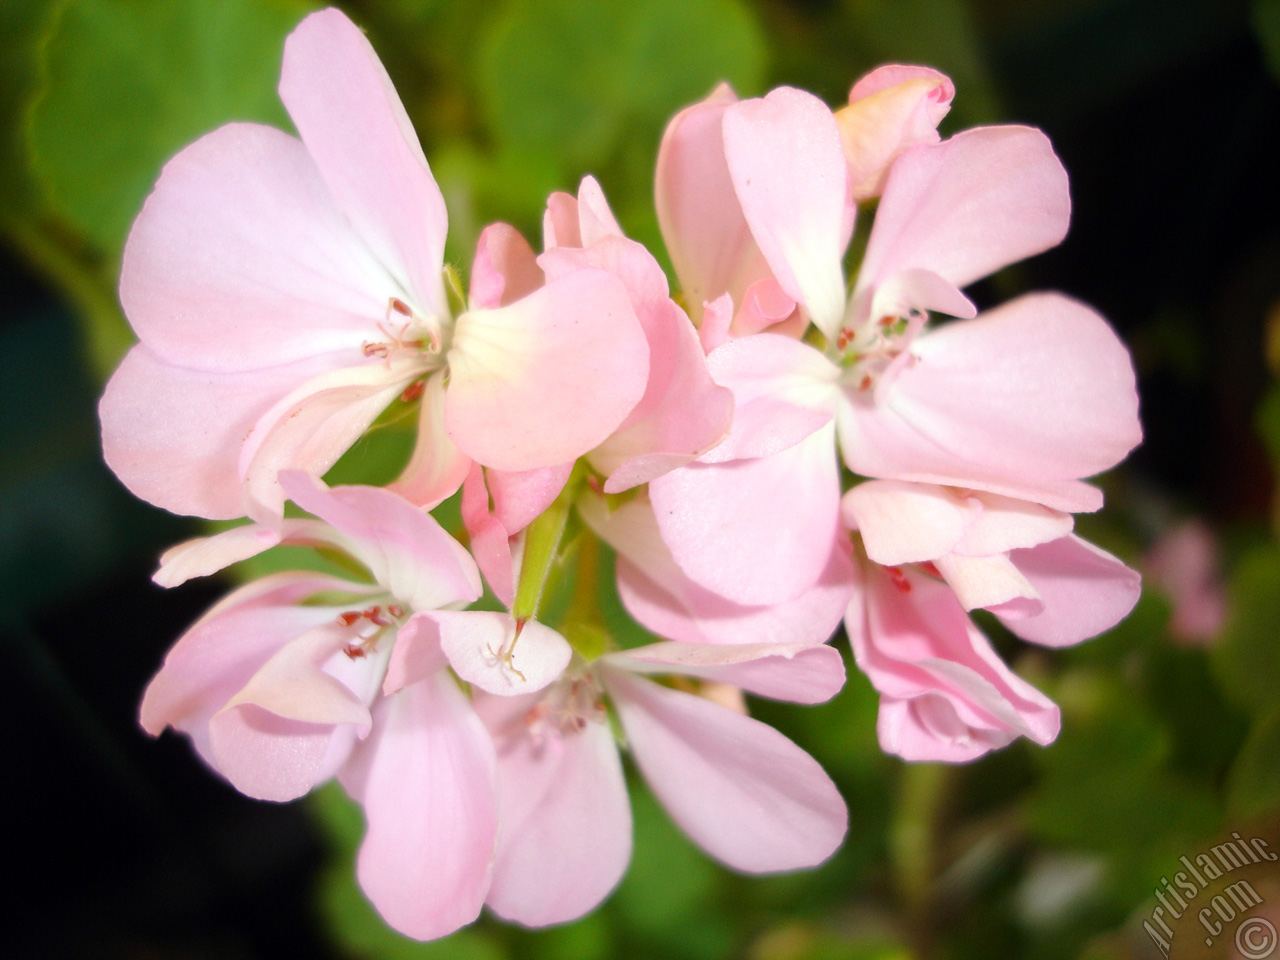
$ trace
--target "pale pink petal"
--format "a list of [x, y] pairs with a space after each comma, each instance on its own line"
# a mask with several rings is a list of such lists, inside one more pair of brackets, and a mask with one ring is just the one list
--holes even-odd
[[725, 151], [733, 185], [754, 238], [785, 293], [804, 305], [818, 328], [832, 338], [844, 315], [845, 291], [841, 262], [847, 237], [845, 223], [848, 188], [846, 163], [836, 122], [830, 110], [816, 96], [783, 86], [762, 99], [743, 101], [726, 108], [723, 123]]
[[970, 129], [940, 144], [918, 146], [899, 157], [888, 175], [855, 290], [858, 296], [902, 270], [917, 268], [933, 271], [960, 288], [999, 269], [1057, 245], [1066, 234], [1070, 216], [1070, 201], [1066, 174], [1044, 134], [1032, 128], [1008, 125]]
[[704, 323], [704, 304], [728, 293], [735, 305], [740, 305], [747, 286], [770, 275], [769, 267], [751, 235], [729, 173], [722, 129], [724, 112], [737, 98], [729, 87], [722, 83], [707, 99], [678, 113], [666, 128], [659, 152], [655, 176], [655, 200], [660, 228], [691, 314], [696, 322]]
[[632, 840], [630, 807], [618, 751], [609, 723], [592, 721], [562, 728], [543, 722], [535, 732], [524, 718], [538, 706], [534, 697], [494, 697], [479, 694], [474, 706], [488, 727], [497, 747], [501, 828], [488, 906], [502, 918], [534, 927], [573, 920], [594, 908], [619, 882], [630, 860]]
[[419, 508], [432, 509], [458, 491], [473, 462], [458, 449], [446, 432], [444, 422], [445, 377], [441, 371], [427, 379], [422, 392], [416, 443], [409, 462], [402, 473], [389, 487]]
[[930, 68], [901, 65], [885, 65], [874, 70], [856, 83], [850, 93], [848, 106], [835, 112], [848, 162], [854, 199], [859, 201], [875, 197], [883, 190], [884, 180], [894, 160], [913, 145], [938, 142], [937, 125], [949, 110], [956, 91], [948, 77]]
[[907, 317], [913, 310], [930, 311], [965, 318], [975, 317], [978, 311], [971, 301], [961, 293], [956, 286], [936, 273], [922, 269], [908, 269], [894, 274], [876, 287], [866, 317], [858, 320]]
[[361, 437], [418, 372], [409, 364], [397, 363], [388, 365], [374, 364], [340, 369], [308, 380], [262, 415], [244, 441], [238, 460], [252, 519], [266, 523], [278, 523], [284, 500], [279, 481], [281, 471], [302, 470], [320, 477]]
[[704, 353], [708, 354], [730, 339], [730, 326], [734, 317], [734, 305], [730, 295], [726, 292], [714, 300], [703, 305], [702, 314], [698, 329], [699, 339]]
[[1173, 613], [1169, 625], [1170, 632], [1177, 639], [1191, 643], [1205, 643], [1217, 635], [1226, 619], [1227, 601], [1221, 577], [1221, 560], [1218, 538], [1206, 522], [1197, 517], [1176, 524], [1161, 535], [1144, 558], [1143, 566], [1151, 582], [1166, 593], [1173, 602]]
[[193, 625], [169, 650], [164, 665], [148, 686], [141, 705], [140, 723], [147, 732], [157, 736], [167, 724], [194, 735], [225, 702], [246, 684], [260, 666], [288, 641], [315, 627], [334, 620], [332, 608], [296, 605], [302, 600], [327, 590], [346, 590], [347, 582], [313, 574], [287, 573], [264, 578], [231, 593]]
[[823, 644], [789, 643], [749, 643], [726, 645], [669, 641], [606, 655], [601, 662], [638, 674], [677, 674], [731, 685], [760, 696], [806, 704], [825, 702], [837, 693], [844, 684], [845, 674], [843, 662], [838, 651]]
[[[320, 668], [322, 663], [338, 653], [350, 636], [350, 629], [331, 622], [297, 636], [270, 657], [209, 722], [210, 745], [218, 767], [241, 793], [261, 799], [284, 801], [303, 795], [333, 772], [325, 763], [337, 725], [351, 725], [359, 736], [366, 735], [372, 720], [366, 706], [349, 687]], [[365, 671], [379, 672], [376, 663], [365, 663]]]
[[449, 665], [448, 660], [440, 646], [439, 628], [427, 611], [413, 614], [398, 630], [387, 665], [387, 669], [382, 686], [382, 693], [388, 696], [412, 684], [425, 680]]
[[599, 671], [614, 702], [637, 763], [650, 786], [677, 824], [704, 850], [735, 869], [753, 873], [800, 869], [821, 863], [838, 848], [847, 830], [847, 809], [833, 783], [813, 758], [771, 727], [693, 695], [663, 687], [620, 670], [605, 667]]
[[[734, 322], [734, 333], [738, 336], [749, 336], [781, 323], [794, 315], [797, 307], [796, 300], [785, 292], [774, 277], [770, 276], [752, 283], [742, 296], [742, 308]], [[798, 338], [803, 332], [803, 328], [794, 335]], [[774, 333], [783, 331], [775, 329]]]
[[[257, 555], [287, 540], [296, 543], [310, 540], [307, 534], [320, 532], [315, 521], [289, 519], [284, 522], [279, 530], [252, 523], [235, 527], [212, 536], [197, 538], [175, 545], [161, 555], [159, 568], [151, 579], [162, 587], [174, 587], [196, 577], [208, 576], [236, 563]], [[316, 542], [326, 542], [323, 538]]]
[[331, 352], [342, 352], [350, 363], [358, 360], [361, 342], [376, 335], [378, 322], [384, 320], [389, 298], [397, 292], [337, 210], [307, 151], [298, 140], [270, 127], [231, 123], [200, 139], [170, 160], [128, 236], [121, 268], [120, 300], [136, 333], [159, 357], [188, 368], [231, 372], [271, 367]]
[[883, 697], [879, 730], [882, 747], [909, 760], [968, 760], [1021, 734], [1041, 744], [1053, 741], [1059, 729], [1059, 712], [1054, 704], [1006, 667], [970, 620], [948, 586], [906, 567], [891, 578], [882, 567], [867, 565], [864, 593], [855, 593], [845, 622], [857, 663]]
[[495, 469], [515, 471], [563, 465], [600, 443], [618, 426], [643, 395], [647, 378], [648, 348], [622, 282], [603, 271], [586, 269], [556, 280], [513, 305], [496, 310], [466, 312], [458, 319], [448, 359], [451, 379], [446, 396], [445, 424], [454, 442], [472, 458]]
[[214, 519], [232, 519], [247, 515], [239, 464], [242, 444], [261, 417], [296, 386], [323, 372], [329, 358], [239, 374], [200, 372], [166, 364], [142, 344], [128, 352], [108, 384], [99, 405], [105, 461], [134, 495], [172, 512]]
[[1134, 375], [1127, 350], [1102, 318], [1085, 306], [1054, 293], [1021, 297], [976, 319], [951, 323], [915, 340], [911, 348], [913, 359], [902, 368], [879, 402], [849, 390], [838, 416], [843, 456], [850, 469], [861, 475], [970, 487], [1041, 503], [1061, 511], [1095, 510], [1102, 504], [1100, 491], [1077, 481], [1115, 465], [1141, 440]]
[[624, 234], [609, 206], [599, 182], [593, 176], [585, 176], [580, 184], [578, 194], [578, 209], [581, 245], [586, 249], [608, 238], [622, 238]]
[[1031, 614], [1041, 612], [1042, 603], [1035, 589], [1004, 552], [987, 556], [964, 556], [950, 554], [936, 558], [933, 563], [955, 593], [957, 599], [965, 610], [999, 607], [1004, 610], [1016, 610]]
[[438, 628], [441, 647], [458, 677], [490, 693], [509, 696], [535, 692], [558, 678], [568, 664], [572, 651], [567, 641], [557, 632], [533, 620], [528, 620], [520, 628], [510, 614], [484, 611], [436, 611], [425, 615]]
[[592, 464], [608, 475], [605, 491], [613, 494], [637, 486], [695, 459], [718, 444], [727, 433], [735, 415], [733, 395], [713, 381], [696, 332], [685, 313], [668, 299], [650, 313], [646, 327], [650, 361], [649, 378], [643, 397], [617, 431], [592, 453]]
[[549, 196], [543, 219], [543, 248], [547, 251], [562, 247], [579, 248], [583, 245], [579, 226], [578, 201], [573, 195], [562, 191], [556, 191]]
[[1022, 639], [1048, 646], [1070, 645], [1103, 632], [1127, 616], [1138, 600], [1141, 588], [1141, 576], [1110, 554], [1073, 535], [1031, 548], [1012, 551], [1010, 558], [1035, 589], [1044, 605], [1042, 614], [1027, 618], [1000, 617], [1006, 626]]
[[472, 309], [487, 309], [505, 306], [524, 297], [543, 284], [544, 277], [531, 247], [521, 234], [513, 227], [504, 223], [495, 223], [486, 227], [479, 237], [476, 254], [472, 264], [468, 303]]
[[990, 493], [971, 493], [968, 499], [980, 507], [964, 536], [955, 547], [956, 554], [972, 556], [984, 556], [1032, 546], [1058, 539], [1070, 533], [1073, 523], [1072, 515], [1049, 509], [1038, 504]]
[[447, 217], [444, 200], [428, 166], [410, 122], [386, 72], [365, 36], [341, 11], [331, 8], [308, 15], [286, 39], [279, 94], [336, 202], [354, 230], [420, 311], [440, 317], [448, 315], [442, 273]]
[[911, 483], [893, 480], [874, 480], [860, 483], [845, 494], [840, 505], [845, 525], [859, 532], [868, 557], [879, 564], [888, 566], [936, 559], [951, 551], [963, 536], [978, 510], [946, 488], [928, 484]]
[[374, 729], [367, 740], [358, 745], [340, 778], [354, 799], [363, 806], [368, 827], [357, 858], [357, 874], [361, 887], [385, 920], [398, 931], [422, 941], [443, 936], [474, 920], [479, 914], [491, 880], [498, 821], [494, 749], [487, 732], [453, 678], [443, 671], [381, 700], [374, 711]]
[[681, 569], [700, 585], [740, 604], [761, 605], [793, 599], [814, 585], [827, 567], [839, 526], [839, 477], [833, 443], [834, 425], [827, 425], [799, 443], [771, 456], [719, 464], [692, 464], [651, 481], [650, 494], [661, 535]]
[[482, 592], [479, 574], [469, 554], [430, 516], [388, 490], [365, 486], [341, 486], [328, 489], [321, 481], [296, 471], [281, 476], [281, 482], [292, 501], [342, 532], [351, 542], [351, 552], [367, 566], [373, 577], [393, 595], [415, 611], [428, 610], [450, 604], [474, 602]]
[[641, 624], [660, 636], [693, 643], [737, 644], [746, 643], [822, 643], [829, 639], [838, 627], [853, 587], [853, 571], [846, 545], [838, 540], [832, 545], [831, 556], [815, 585], [792, 600], [762, 605], [745, 605], [729, 600], [695, 583], [681, 570], [662, 541], [649, 503], [640, 497], [610, 512], [602, 498], [584, 497], [578, 501], [578, 509], [589, 526], [619, 553], [617, 564], [618, 589], [625, 607]]
[[728, 437], [702, 458], [703, 463], [769, 456], [801, 441], [832, 420], [840, 397], [838, 383], [841, 371], [819, 351], [800, 341], [770, 333], [736, 339], [717, 348], [706, 360], [713, 380], [733, 392], [733, 422]]
[[564, 487], [574, 466], [572, 462], [532, 470], [511, 472], [487, 469], [485, 476], [493, 506], [494, 515], [512, 537], [521, 531], [549, 507]]
[[474, 464], [463, 486], [461, 513], [469, 539], [470, 550], [485, 579], [499, 600], [508, 608], [512, 605], [515, 593], [514, 568], [508, 530], [489, 510], [489, 494], [485, 484], [484, 470], [478, 464]]

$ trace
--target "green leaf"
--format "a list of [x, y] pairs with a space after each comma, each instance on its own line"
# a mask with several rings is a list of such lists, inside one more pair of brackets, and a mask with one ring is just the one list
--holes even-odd
[[718, 80], [728, 80], [741, 92], [757, 91], [763, 76], [764, 44], [759, 29], [747, 10], [735, 0], [647, 0], [624, 3], [602, 3], [594, 0], [527, 0], [509, 3], [489, 28], [480, 57], [480, 88], [493, 138], [512, 150], [557, 158], [563, 170], [575, 173], [603, 163], [623, 145], [647, 144], [651, 154], [664, 120], [677, 109], [706, 95]]
[[300, 0], [76, 0], [65, 5], [46, 47], [44, 87], [33, 108], [29, 136], [35, 171], [55, 209], [102, 250], [113, 253], [121, 249], [126, 233], [166, 160], [184, 146], [226, 122], [243, 119], [282, 125], [286, 119], [275, 92], [284, 37], [310, 8]]
[[50, 3], [0, 2], [0, 36], [5, 39], [0, 45], [0, 214], [10, 214], [23, 204], [30, 190], [23, 130], [26, 109], [36, 87], [38, 76], [38, 54], [41, 38], [47, 33], [49, 21], [56, 7]]
[[1280, 659], [1277, 655], [1278, 643], [1277, 627], [1280, 623], [1280, 553], [1274, 545], [1258, 546], [1242, 557], [1231, 574], [1229, 585], [1228, 619], [1219, 642], [1211, 651], [1211, 661], [1214, 671], [1228, 698], [1238, 705], [1254, 712], [1270, 711], [1276, 701], [1276, 692], [1280, 687]]
[[1233, 818], [1245, 820], [1280, 809], [1280, 709], [1275, 709], [1257, 717], [1231, 769], [1227, 784], [1227, 806]]
[[1254, 0], [1252, 8], [1252, 19], [1254, 31], [1265, 55], [1269, 67], [1274, 77], [1280, 82], [1280, 0]]

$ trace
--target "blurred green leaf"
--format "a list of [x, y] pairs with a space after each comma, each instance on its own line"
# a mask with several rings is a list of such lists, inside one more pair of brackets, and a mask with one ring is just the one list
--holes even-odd
[[1280, 707], [1257, 717], [1230, 771], [1227, 784], [1227, 806], [1232, 816], [1244, 819], [1280, 809]]
[[465, 928], [447, 937], [426, 943], [407, 938], [388, 927], [360, 890], [352, 862], [344, 859], [321, 874], [318, 889], [320, 909], [334, 939], [352, 955], [370, 960], [505, 960], [507, 953], [495, 937], [483, 929]]
[[33, 108], [30, 144], [36, 173], [56, 209], [103, 251], [117, 252], [164, 162], [182, 147], [229, 120], [254, 120], [280, 125], [286, 120], [275, 93], [284, 37], [310, 8], [301, 0], [73, 0], [65, 3], [46, 46], [44, 87]]
[[1254, 31], [1265, 55], [1269, 67], [1274, 77], [1280, 82], [1280, 0], [1254, 0], [1252, 7], [1252, 19]]
[[1268, 711], [1276, 704], [1276, 691], [1280, 689], [1280, 658], [1276, 655], [1280, 646], [1280, 552], [1273, 544], [1254, 548], [1242, 557], [1232, 572], [1229, 582], [1228, 619], [1219, 642], [1211, 651], [1211, 663], [1218, 679], [1229, 699], [1238, 705], [1255, 712]]
[[9, 1], [0, 4], [0, 76], [0, 213], [8, 214], [21, 205], [29, 189], [25, 144], [23, 135], [24, 115], [37, 81], [39, 42], [48, 29], [48, 22], [56, 7], [52, 4]]
[[482, 95], [494, 139], [515, 151], [555, 158], [564, 170], [575, 173], [604, 162], [620, 144], [654, 143], [664, 119], [679, 107], [704, 97], [718, 80], [728, 80], [741, 92], [756, 92], [763, 78], [764, 42], [750, 13], [734, 0], [648, 0], [626, 3], [600, 3], [593, 0], [516, 0], [493, 20], [480, 55]]

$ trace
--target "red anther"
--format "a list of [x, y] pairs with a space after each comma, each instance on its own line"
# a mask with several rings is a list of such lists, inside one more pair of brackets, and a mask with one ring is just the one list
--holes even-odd
[[354, 660], [364, 658], [368, 651], [361, 645], [357, 643], [350, 643], [343, 647], [343, 653], [350, 659]]
[[926, 561], [919, 565], [925, 572], [935, 577], [942, 578], [942, 575], [933, 562], [929, 561]]
[[879, 319], [878, 323], [882, 328], [886, 328], [892, 325], [896, 319], [895, 317], [886, 315]]
[[894, 566], [889, 566], [885, 568], [891, 579], [894, 585], [900, 592], [907, 593], [911, 592], [912, 587], [901, 568]]
[[396, 297], [389, 298], [389, 309], [403, 316], [408, 317], [412, 317], [412, 309], [403, 301]]
[[418, 380], [410, 384], [402, 393], [399, 399], [403, 402], [411, 402], [420, 398], [424, 391], [426, 381]]
[[362, 615], [372, 623], [378, 626], [389, 626], [389, 622], [382, 617], [382, 608], [379, 606], [373, 606], [363, 611]]
[[859, 385], [859, 390], [864, 392], [870, 388], [872, 384], [872, 379], [870, 375], [864, 375]]
[[367, 341], [362, 344], [362, 354], [366, 357], [388, 357], [390, 347], [384, 343], [375, 343]]
[[356, 622], [363, 616], [359, 611], [349, 611], [341, 613], [337, 618], [338, 625], [346, 627], [352, 626]]
[[400, 605], [392, 604], [387, 607], [387, 613], [394, 618], [399, 618], [403, 616], [405, 610]]

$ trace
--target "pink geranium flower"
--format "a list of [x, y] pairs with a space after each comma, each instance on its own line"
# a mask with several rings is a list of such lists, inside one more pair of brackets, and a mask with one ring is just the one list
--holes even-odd
[[847, 810], [833, 783], [810, 756], [772, 728], [707, 698], [646, 680], [648, 674], [672, 675], [712, 686], [726, 684], [774, 699], [813, 704], [832, 697], [844, 682], [843, 664], [836, 650], [820, 644], [740, 644], [731, 646], [668, 642], [610, 654], [576, 668], [540, 695], [513, 698], [478, 695], [476, 705], [497, 746], [501, 825], [488, 905], [502, 917], [535, 927], [574, 919], [596, 906], [621, 879], [631, 855], [631, 815], [619, 755], [609, 723], [610, 703], [643, 776], [680, 827], [708, 853], [737, 870], [760, 873], [811, 867], [833, 854], [847, 830]]
[[[544, 284], [538, 273], [516, 288], [455, 315], [443, 279], [446, 208], [404, 110], [367, 39], [341, 12], [330, 8], [307, 17], [286, 41], [280, 93], [302, 139], [256, 124], [230, 124], [201, 139], [171, 160], [129, 235], [122, 268], [121, 301], [141, 343], [130, 352], [109, 384], [101, 405], [106, 460], [136, 494], [172, 511], [214, 518], [278, 519], [282, 499], [277, 474], [293, 467], [321, 475], [395, 398], [423, 399], [418, 452], [402, 485], [419, 503], [434, 504], [458, 488], [471, 460], [513, 472], [561, 464], [597, 445], [621, 423], [645, 391], [648, 346], [622, 283], [604, 270], [583, 268]], [[477, 259], [491, 262], [501, 239], [490, 234]]]
[[[1010, 263], [1053, 246], [1065, 233], [1070, 209], [1065, 174], [1042, 133], [1025, 127], [985, 127], [907, 149], [891, 164], [854, 291], [846, 296], [842, 260], [852, 226], [850, 173], [838, 122], [826, 105], [805, 92], [783, 87], [760, 100], [732, 102], [719, 90], [694, 114], [721, 139], [724, 189], [698, 201], [683, 199], [694, 184], [678, 165], [660, 166], [659, 205], [673, 251], [688, 246], [683, 230], [712, 250], [730, 250], [732, 263], [757, 263], [746, 251], [758, 250], [778, 287], [821, 332], [824, 349], [775, 330], [722, 339], [707, 357], [713, 378], [735, 394], [735, 419], [729, 437], [696, 463], [652, 481], [651, 495], [663, 537], [679, 565], [699, 584], [741, 603], [777, 602], [798, 596], [819, 578], [839, 529], [840, 482], [834, 440], [846, 468], [863, 476], [946, 485], [1018, 498], [1062, 511], [1095, 510], [1102, 494], [1080, 480], [1116, 464], [1140, 439], [1133, 370], [1126, 349], [1097, 313], [1058, 294], [1030, 294], [979, 317], [960, 288]], [[696, 263], [700, 296], [721, 297], [735, 272]], [[930, 331], [929, 311], [965, 318]], [[688, 213], [700, 203], [709, 208], [696, 226]], [[705, 239], [717, 231], [724, 235], [719, 248]]]

